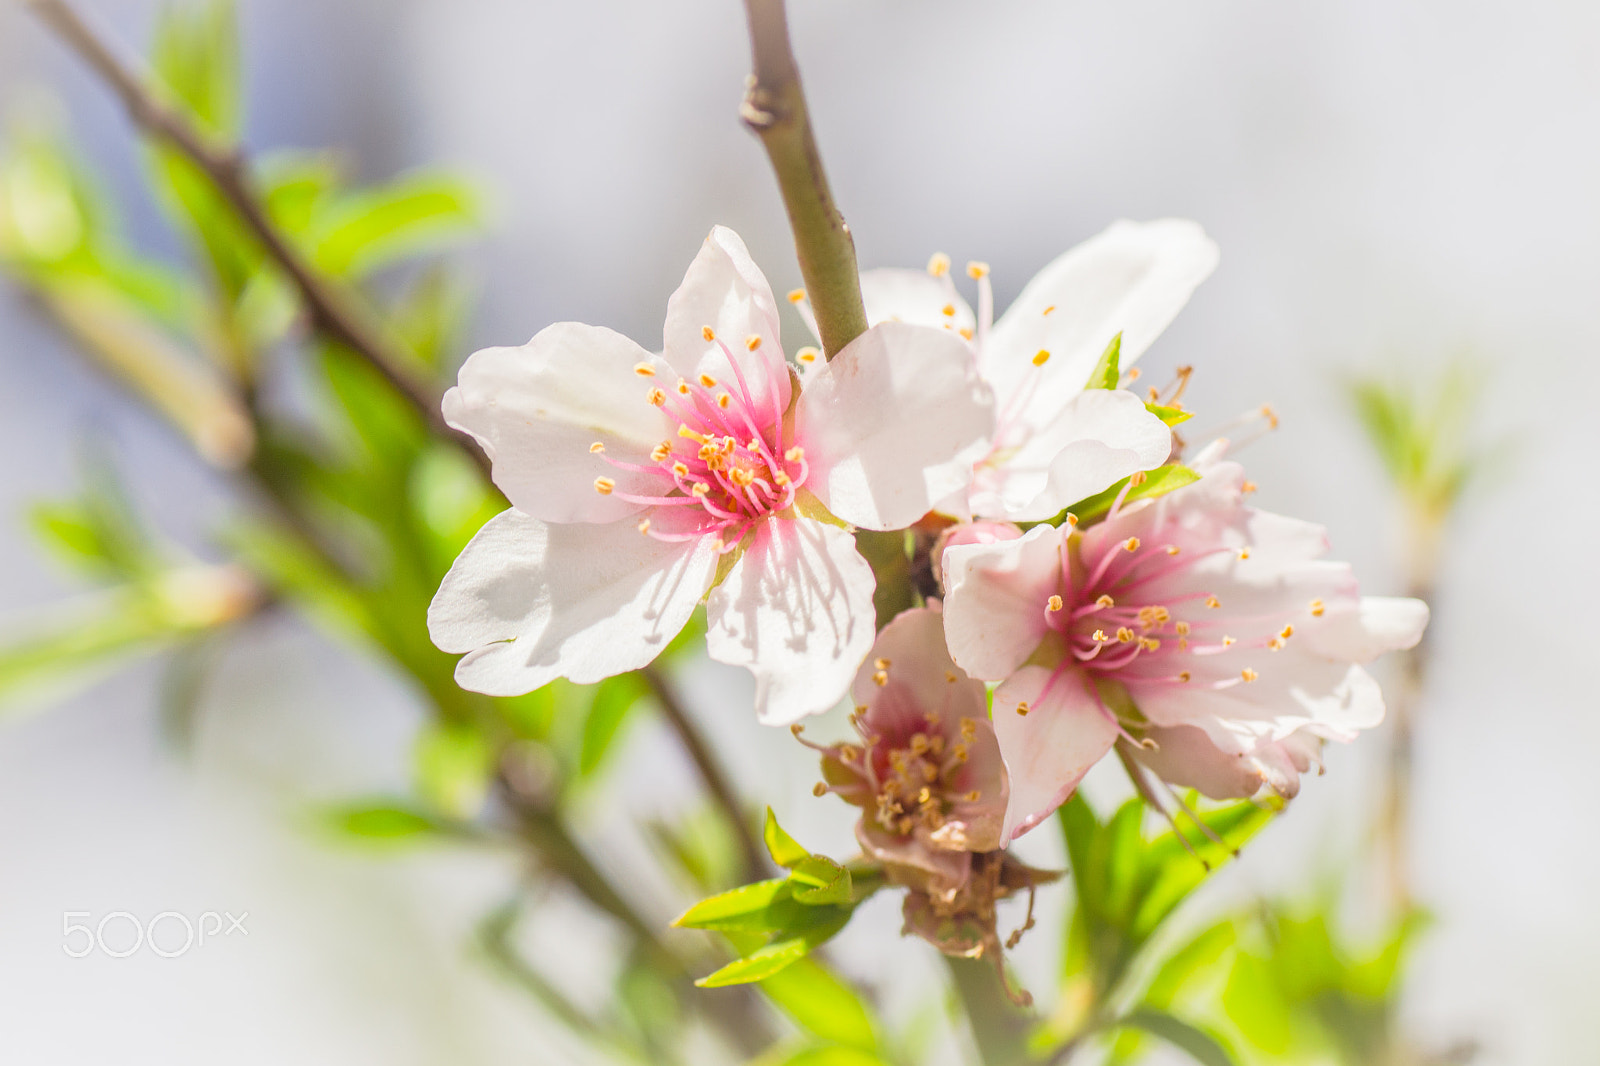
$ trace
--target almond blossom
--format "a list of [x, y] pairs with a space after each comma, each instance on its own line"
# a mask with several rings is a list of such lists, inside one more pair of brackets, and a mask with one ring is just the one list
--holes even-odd
[[1035, 276], [997, 323], [988, 264], [968, 263], [967, 272], [978, 283], [979, 303], [976, 315], [955, 289], [947, 256], [935, 255], [926, 270], [884, 269], [865, 272], [860, 280], [870, 322], [900, 321], [937, 327], [960, 335], [972, 345], [981, 375], [995, 389], [997, 421], [995, 435], [968, 455], [975, 468], [971, 485], [939, 501], [937, 510], [962, 518], [979, 517], [1025, 522], [1045, 520], [1137, 471], [1164, 463], [1172, 446], [1170, 431], [1132, 392], [1084, 387], [1106, 347], [1120, 334], [1120, 364], [1125, 370], [1151, 345], [1217, 264], [1218, 248], [1195, 222], [1169, 218], [1144, 224], [1123, 220], [1052, 261]]
[[1037, 526], [1016, 540], [953, 545], [944, 552], [946, 631], [952, 658], [974, 677], [1001, 682], [993, 697], [994, 724], [1012, 786], [1004, 833], [1007, 841], [1031, 828], [1066, 800], [1088, 769], [1124, 737], [1133, 753], [1168, 781], [1220, 798], [1252, 795], [1263, 786], [1290, 797], [1326, 739], [1346, 741], [1382, 720], [1385, 705], [1377, 684], [1359, 664], [1418, 642], [1429, 615], [1426, 605], [1415, 599], [1362, 597], [1349, 565], [1323, 559], [1328, 544], [1323, 527], [1247, 507], [1243, 468], [1221, 458], [1227, 444], [1219, 442], [1193, 462], [1201, 480], [1169, 494], [1119, 507], [1093, 528]]
[[762, 722], [785, 723], [828, 709], [841, 697], [874, 638], [873, 573], [855, 549], [849, 524], [879, 531], [906, 526], [971, 478], [962, 454], [993, 431], [992, 399], [965, 344], [946, 332], [894, 322], [867, 331], [797, 386], [781, 347], [776, 303], [766, 280], [735, 232], [714, 228], [668, 305], [663, 350], [658, 356], [608, 329], [575, 323], [550, 325], [522, 347], [487, 348], [469, 357], [443, 403], [447, 422], [475, 437], [492, 461], [493, 480], [513, 506], [487, 523], [455, 562], [429, 609], [430, 636], [442, 650], [465, 654], [455, 672], [463, 687], [495, 695], [522, 694], [561, 676], [582, 684], [644, 666], [679, 632], [708, 591], [708, 648], [712, 658], [749, 668], [756, 677], [756, 707]]

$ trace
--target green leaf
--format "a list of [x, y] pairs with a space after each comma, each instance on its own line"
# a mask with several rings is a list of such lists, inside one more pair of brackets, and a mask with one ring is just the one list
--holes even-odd
[[327, 812], [329, 824], [344, 834], [369, 841], [384, 842], [408, 841], [437, 833], [440, 827], [435, 819], [421, 812], [391, 803], [369, 803], [335, 807]]
[[0, 634], [0, 702], [35, 702], [90, 683], [128, 654], [154, 647], [180, 632], [153, 604], [130, 590], [122, 590], [86, 609], [75, 604], [54, 612], [32, 612], [25, 629]]
[[822, 1040], [862, 1053], [873, 1052], [879, 1048], [872, 1017], [866, 1005], [851, 988], [819, 963], [811, 959], [803, 959], [760, 982], [762, 991], [800, 1026]]
[[322, 269], [332, 274], [360, 277], [389, 264], [434, 250], [443, 242], [455, 238], [477, 225], [482, 211], [476, 191], [457, 178], [439, 174], [415, 174], [402, 177], [384, 185], [346, 194], [338, 198], [318, 219], [314, 261]]
[[717, 930], [731, 929], [743, 932], [774, 932], [782, 926], [767, 923], [765, 917], [772, 904], [789, 897], [791, 886], [787, 879], [772, 879], [742, 886], [701, 901], [693, 906], [673, 922], [673, 926]]
[[[1200, 474], [1183, 465], [1169, 464], [1144, 472], [1144, 481], [1128, 489], [1124, 504], [1161, 496], [1199, 480]], [[1091, 523], [1105, 516], [1130, 479], [1123, 479], [1104, 491], [1080, 501], [1067, 508], [1066, 512], [1078, 518], [1081, 525]]]
[[811, 949], [805, 938], [797, 937], [769, 944], [742, 958], [730, 963], [704, 978], [695, 981], [696, 986], [708, 988], [750, 983], [771, 977], [804, 957]]
[[468, 725], [440, 722], [428, 726], [418, 738], [415, 755], [418, 790], [431, 803], [451, 815], [465, 819], [476, 815], [487, 796], [494, 760], [493, 749], [480, 731]]
[[1147, 988], [1144, 998], [1146, 1005], [1163, 1010], [1170, 1008], [1179, 994], [1191, 979], [1204, 974], [1236, 940], [1236, 932], [1231, 922], [1223, 921], [1205, 929], [1180, 948], [1173, 952], [1161, 966]]
[[1085, 385], [1085, 389], [1102, 389], [1113, 390], [1119, 386], [1121, 375], [1119, 367], [1120, 349], [1122, 335], [1120, 330], [1110, 341], [1103, 353]]
[[1289, 1050], [1292, 1038], [1291, 1008], [1269, 962], [1241, 951], [1235, 957], [1221, 999], [1224, 1011], [1240, 1032], [1254, 1047], [1270, 1055], [1280, 1056]]
[[1237, 1066], [1235, 1058], [1217, 1037], [1168, 1013], [1143, 1007], [1120, 1020], [1120, 1025], [1142, 1030], [1156, 1036], [1182, 1050], [1203, 1066]]
[[809, 855], [799, 861], [794, 867], [790, 880], [795, 886], [793, 894], [796, 901], [810, 905], [849, 903], [852, 898], [852, 882], [849, 870], [832, 859], [818, 855]]
[[886, 1066], [884, 1060], [872, 1053], [852, 1047], [840, 1046], [810, 1048], [802, 1050], [791, 1056], [782, 1060], [780, 1066]]
[[586, 776], [593, 774], [611, 748], [629, 712], [648, 691], [648, 685], [636, 674], [624, 674], [609, 678], [595, 687], [584, 725], [579, 758], [579, 775]]
[[1154, 403], [1146, 403], [1147, 410], [1169, 426], [1178, 425], [1192, 418], [1193, 413], [1177, 406], [1166, 406]]
[[785, 831], [780, 827], [773, 811], [768, 806], [763, 835], [764, 842], [775, 864], [784, 868], [794, 868], [801, 860], [809, 857], [810, 853], [800, 845]]
[[237, 136], [241, 117], [238, 36], [232, 3], [227, 0], [212, 0], [206, 3], [167, 4], [157, 24], [152, 55], [152, 69], [161, 85], [210, 133], [230, 140]]

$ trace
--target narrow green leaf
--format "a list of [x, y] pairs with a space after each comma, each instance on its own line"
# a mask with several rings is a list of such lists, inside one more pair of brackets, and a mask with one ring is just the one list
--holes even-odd
[[[1182, 465], [1171, 464], [1146, 471], [1143, 482], [1128, 489], [1124, 504], [1161, 496], [1199, 480], [1200, 474]], [[1065, 509], [1083, 524], [1091, 523], [1105, 516], [1130, 479], [1123, 479], [1104, 491], [1080, 501]]]
[[607, 679], [596, 686], [584, 724], [579, 761], [580, 776], [588, 776], [593, 774], [611, 748], [627, 716], [649, 689], [637, 674], [624, 674]]
[[1166, 406], [1154, 403], [1146, 403], [1146, 407], [1149, 412], [1159, 418], [1169, 426], [1180, 424], [1192, 418], [1193, 413], [1177, 406]]
[[1221, 999], [1224, 1010], [1241, 1034], [1255, 1047], [1268, 1055], [1280, 1056], [1289, 1050], [1293, 1036], [1290, 1006], [1269, 962], [1242, 951], [1236, 954]]
[[493, 765], [493, 749], [480, 731], [465, 724], [437, 723], [426, 728], [418, 739], [415, 756], [418, 790], [430, 802], [445, 812], [464, 819], [476, 815], [487, 796]]
[[1187, 983], [1215, 963], [1236, 940], [1236, 932], [1231, 922], [1223, 921], [1205, 929], [1175, 951], [1164, 961], [1147, 988], [1144, 998], [1147, 1005], [1164, 1010], [1170, 1008]]
[[1118, 332], [1110, 341], [1085, 385], [1086, 389], [1100, 388], [1109, 390], [1118, 388], [1121, 376], [1119, 364], [1122, 333]]
[[167, 4], [157, 24], [151, 67], [164, 88], [211, 133], [230, 139], [237, 135], [241, 117], [238, 37], [233, 5], [229, 0], [214, 0], [201, 4]]
[[780, 827], [773, 811], [768, 807], [763, 835], [764, 842], [774, 862], [779, 866], [785, 868], [792, 868], [811, 854]]
[[814, 960], [804, 958], [761, 982], [761, 990], [800, 1026], [822, 1040], [862, 1053], [873, 1052], [879, 1047], [872, 1017], [866, 1005], [848, 985]]
[[741, 931], [762, 931], [750, 929], [742, 919], [764, 913], [775, 901], [787, 898], [791, 889], [790, 881], [783, 879], [773, 879], [745, 885], [698, 902], [673, 922], [674, 926], [690, 928], [719, 929], [731, 921]]
[[810, 905], [849, 903], [852, 898], [852, 882], [849, 870], [830, 858], [818, 855], [809, 855], [802, 859], [794, 866], [790, 881], [795, 884], [794, 897], [799, 902]]
[[769, 944], [695, 982], [698, 987], [717, 987], [755, 982], [773, 976], [805, 956], [811, 948], [806, 939], [797, 937]]
[[395, 842], [410, 840], [436, 833], [439, 827], [434, 819], [420, 812], [394, 804], [378, 803], [335, 807], [328, 812], [328, 823], [344, 834], [370, 841]]
[[1217, 1037], [1168, 1013], [1142, 1007], [1121, 1020], [1120, 1025], [1142, 1030], [1158, 1037], [1182, 1050], [1203, 1066], [1237, 1066], [1236, 1059]]
[[873, 1053], [855, 1048], [841, 1046], [807, 1048], [783, 1060], [780, 1066], [886, 1066], [885, 1061]]
[[313, 256], [318, 266], [333, 274], [360, 277], [393, 262], [423, 254], [475, 227], [482, 212], [476, 192], [461, 180], [442, 174], [415, 174], [402, 177], [389, 183], [340, 196], [316, 222], [319, 235]]

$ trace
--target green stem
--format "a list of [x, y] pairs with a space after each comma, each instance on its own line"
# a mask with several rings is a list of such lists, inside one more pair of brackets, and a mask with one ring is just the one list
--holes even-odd
[[968, 1018], [969, 1026], [983, 1066], [1027, 1066], [1035, 1061], [1028, 1048], [1029, 1017], [1009, 999], [993, 962], [982, 959], [969, 959], [944, 956], [955, 990]]
[[759, 136], [775, 171], [794, 235], [797, 256], [826, 357], [830, 359], [867, 328], [852, 234], [832, 197], [810, 123], [809, 114], [789, 38], [784, 0], [745, 0], [751, 42], [753, 75], [740, 113], [746, 124]]

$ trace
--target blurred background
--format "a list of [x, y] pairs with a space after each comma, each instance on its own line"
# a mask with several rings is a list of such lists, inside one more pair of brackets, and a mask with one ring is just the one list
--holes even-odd
[[[1600, 588], [1591, 535], [1600, 505], [1583, 481], [1600, 360], [1600, 7], [1576, 0], [1293, 3], [1235, 0], [968, 4], [944, 0], [796, 0], [790, 17], [822, 149], [864, 266], [920, 266], [933, 251], [990, 262], [1001, 308], [1043, 263], [1118, 218], [1193, 217], [1220, 242], [1223, 264], [1140, 365], [1159, 384], [1181, 363], [1198, 367], [1186, 401], [1211, 426], [1270, 401], [1283, 426], [1244, 454], [1264, 507], [1322, 522], [1372, 594], [1404, 591], [1402, 515], [1341, 387], [1351, 374], [1471, 362], [1485, 386], [1476, 435], [1497, 451], [1440, 556], [1431, 684], [1418, 721], [1411, 862], [1416, 892], [1437, 918], [1413, 960], [1405, 1024], [1433, 1044], [1478, 1040], [1483, 1064], [1581, 1062], [1600, 1056], [1589, 1014], [1600, 979], [1600, 859], [1584, 814], [1600, 726], [1582, 623]], [[139, 659], [58, 701], [40, 693], [0, 715], [0, 1014], [7, 1060], [32, 1063], [282, 1063], [568, 1062], [561, 1036], [469, 948], [472, 925], [503, 898], [515, 861], [489, 850], [438, 849], [379, 857], [328, 844], [305, 815], [317, 803], [406, 788], [421, 711], [411, 686], [287, 616], [270, 615], [228, 645], [205, 682], [188, 756], [164, 739], [160, 663]], [[438, 164], [470, 176], [488, 202], [483, 234], [452, 253], [476, 285], [462, 349], [521, 341], [556, 319], [606, 324], [654, 347], [667, 297], [713, 222], [738, 229], [780, 292], [800, 282], [767, 160], [736, 118], [748, 60], [742, 11], [733, 0], [527, 4], [499, 0], [239, 0], [250, 148], [333, 146], [362, 180]], [[78, 483], [86, 445], [110, 453], [151, 522], [202, 554], [229, 506], [222, 486], [179, 438], [86, 366], [34, 304], [0, 286], [0, 617], [9, 633], [84, 586], [49, 560], [27, 530], [27, 508]], [[0, 110], [61, 125], [122, 211], [131, 244], [177, 263], [186, 253], [145, 189], [136, 142], [110, 94], [15, 4], [0, 5]], [[1329, 768], [1210, 890], [1224, 898], [1309, 889], [1341, 871], [1369, 823], [1384, 747], [1377, 741], [1329, 751]], [[755, 725], [743, 672], [704, 664], [688, 668], [690, 702], [750, 796], [772, 804], [794, 835], [836, 855], [849, 850], [850, 809], [809, 797], [816, 766], [784, 734]], [[656, 720], [635, 716], [578, 821], [624, 871], [644, 817], [687, 804], [691, 771]], [[63, 956], [62, 912], [249, 911], [248, 930], [179, 959]], [[877, 900], [835, 948], [845, 972], [894, 976], [885, 999], [909, 1010], [936, 980], [923, 944], [896, 940], [893, 905]], [[554, 957], [609, 933], [557, 892], [530, 923], [531, 950]], [[80, 6], [129, 53], [146, 49], [157, 3], [105, 0]], [[1057, 932], [1043, 931], [1018, 952], [1023, 974], [1051, 968]], [[1059, 840], [1040, 832], [1022, 852], [1043, 865], [1061, 862]], [[604, 981], [574, 957], [571, 984], [603, 996]]]

